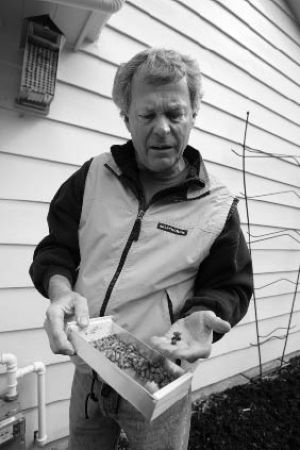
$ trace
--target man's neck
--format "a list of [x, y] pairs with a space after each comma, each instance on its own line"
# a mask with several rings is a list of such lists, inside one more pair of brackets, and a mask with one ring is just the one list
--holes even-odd
[[178, 177], [181, 172], [183, 172], [186, 166], [186, 163], [183, 157], [177, 162], [177, 164], [166, 170], [162, 171], [152, 171], [138, 164], [141, 176], [148, 178], [146, 179], [151, 179], [151, 178], [155, 181], [159, 182], [159, 181], [163, 182], [170, 183]]
[[172, 172], [152, 172], [148, 170], [139, 169], [140, 180], [142, 184], [146, 201], [148, 203], [155, 194], [160, 191], [180, 184], [185, 180], [187, 171], [186, 172], [187, 167], [185, 162], [183, 159], [182, 164], [178, 165], [177, 170], [173, 170]]

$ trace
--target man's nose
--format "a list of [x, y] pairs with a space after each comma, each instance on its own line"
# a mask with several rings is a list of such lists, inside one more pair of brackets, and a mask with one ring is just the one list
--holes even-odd
[[165, 135], [170, 133], [170, 125], [167, 117], [163, 116], [159, 116], [158, 118], [157, 116], [154, 126], [154, 132], [159, 135]]

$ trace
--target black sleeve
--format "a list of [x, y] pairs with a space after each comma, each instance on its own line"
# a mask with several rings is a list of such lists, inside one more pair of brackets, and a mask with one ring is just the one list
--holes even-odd
[[55, 274], [65, 275], [73, 286], [77, 277], [77, 271], [80, 261], [80, 256], [78, 234], [78, 228], [80, 220], [86, 176], [92, 160], [88, 161], [67, 180], [62, 185], [57, 192], [50, 204], [47, 220], [48, 220], [49, 233], [37, 246], [34, 252], [33, 261], [29, 269], [29, 273], [36, 288], [43, 296], [48, 297], [48, 285], [50, 277]]
[[[253, 291], [253, 277], [251, 257], [242, 231], [240, 225], [240, 221], [236, 205], [234, 204], [228, 217], [224, 228], [212, 246], [210, 253], [204, 261], [200, 264], [194, 287], [194, 296], [187, 300], [181, 312], [181, 317], [185, 317], [193, 312], [201, 310], [211, 310], [218, 316], [227, 321], [233, 326], [241, 320], [247, 312], [249, 304]], [[214, 340], [220, 339], [221, 335], [214, 334]]]

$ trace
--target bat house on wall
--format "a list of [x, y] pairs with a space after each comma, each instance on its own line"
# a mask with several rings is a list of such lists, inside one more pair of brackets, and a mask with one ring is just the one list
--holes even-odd
[[49, 110], [50, 104], [54, 97], [59, 56], [63, 35], [59, 29], [51, 19], [49, 15], [42, 15], [24, 19], [21, 41], [21, 46], [24, 50], [22, 66], [21, 81], [18, 96], [16, 100], [17, 105], [25, 109], [29, 109], [42, 114], [48, 114]]

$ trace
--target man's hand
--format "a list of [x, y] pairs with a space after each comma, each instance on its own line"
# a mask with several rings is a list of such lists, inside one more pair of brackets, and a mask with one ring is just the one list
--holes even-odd
[[[207, 358], [211, 353], [213, 337], [213, 331], [224, 334], [228, 332], [231, 328], [230, 324], [218, 317], [211, 311], [198, 311], [200, 312], [195, 312], [188, 316], [175, 322], [165, 336], [161, 337], [156, 336], [151, 338], [151, 342], [154, 347], [172, 360], [181, 359], [186, 360], [189, 362], [194, 362], [200, 358]], [[181, 339], [174, 344], [171, 343], [171, 339], [174, 332], [179, 332]]]
[[51, 349], [56, 354], [74, 355], [75, 351], [72, 345], [67, 338], [65, 330], [65, 323], [69, 320], [76, 320], [79, 326], [83, 328], [89, 325], [89, 314], [87, 300], [79, 294], [71, 290], [68, 280], [61, 276], [55, 275], [50, 279], [49, 288], [49, 298], [51, 299], [51, 303], [47, 310], [44, 326], [47, 333]]

